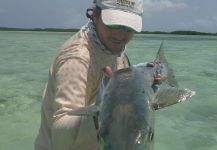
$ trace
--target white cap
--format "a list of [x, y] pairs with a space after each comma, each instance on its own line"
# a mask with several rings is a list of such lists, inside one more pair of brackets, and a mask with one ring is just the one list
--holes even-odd
[[142, 28], [142, 22], [143, 4], [143, 0], [96, 0], [96, 5], [102, 9], [102, 19], [104, 24], [109, 25], [121, 25], [125, 26], [130, 27], [136, 31], [139, 32], [141, 32]]

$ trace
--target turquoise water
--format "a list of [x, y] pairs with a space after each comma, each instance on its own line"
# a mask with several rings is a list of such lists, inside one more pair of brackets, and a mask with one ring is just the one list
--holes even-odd
[[[171, 66], [174, 70], [178, 81], [181, 87], [195, 90], [197, 94], [189, 101], [160, 110], [156, 112], [155, 137], [155, 150], [216, 150], [217, 148], [217, 54], [217, 37], [205, 36], [186, 36], [164, 35], [137, 35], [130, 43], [128, 47], [128, 53], [132, 63], [136, 63], [148, 61], [153, 59], [162, 39], [165, 40], [164, 46], [166, 55]], [[33, 32], [2, 32], [0, 34], [0, 150], [29, 150], [33, 149], [33, 143], [39, 127], [40, 119], [40, 113], [41, 97], [44, 85], [47, 80], [48, 69], [54, 57], [62, 43], [70, 37], [72, 33]]]

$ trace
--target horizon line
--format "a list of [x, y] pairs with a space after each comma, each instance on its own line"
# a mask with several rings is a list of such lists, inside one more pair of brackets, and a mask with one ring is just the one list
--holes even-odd
[[[54, 27], [50, 28], [26, 28], [20, 27], [22, 28], [16, 27], [0, 27], [1, 32], [2, 31], [7, 31], [5, 30], [12, 31], [46, 31], [50, 32], [48, 31], [59, 32], [75, 32], [81, 29], [79, 28], [52, 28]], [[135, 32], [138, 34], [143, 33], [152, 34], [150, 33], [157, 34], [179, 34], [196, 35], [217, 35], [217, 32], [204, 32], [189, 30], [182, 30], [166, 31], [153, 31], [143, 30], [140, 32]]]

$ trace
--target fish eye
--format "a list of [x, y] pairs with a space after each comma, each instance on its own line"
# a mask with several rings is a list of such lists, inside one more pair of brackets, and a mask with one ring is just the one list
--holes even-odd
[[139, 133], [136, 139], [136, 142], [138, 145], [143, 144], [145, 139], [146, 139], [150, 142], [152, 142], [154, 138], [154, 134], [151, 130], [147, 133], [149, 134], [145, 134], [145, 132], [139, 132]]
[[153, 141], [154, 137], [154, 133], [151, 131], [150, 130], [148, 137], [149, 142]]

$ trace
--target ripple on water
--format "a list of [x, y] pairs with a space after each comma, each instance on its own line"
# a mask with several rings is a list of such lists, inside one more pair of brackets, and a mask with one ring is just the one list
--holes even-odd
[[215, 136], [214, 135], [200, 133], [194, 134], [193, 134], [187, 137], [186, 136], [185, 143], [187, 147], [191, 147], [195, 149], [196, 150], [210, 150], [208, 149], [216, 146], [217, 146], [217, 141]]

